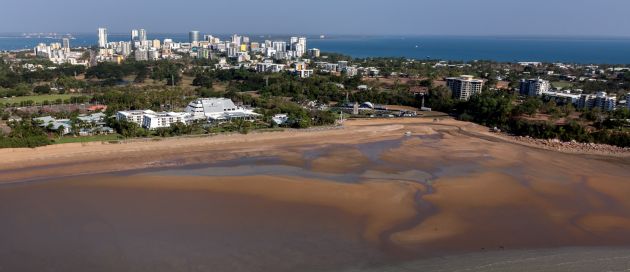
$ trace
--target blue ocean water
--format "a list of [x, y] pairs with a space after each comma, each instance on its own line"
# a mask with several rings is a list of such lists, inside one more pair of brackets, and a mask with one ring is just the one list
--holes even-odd
[[[611, 64], [630, 64], [630, 37], [515, 37], [504, 36], [498, 37], [468, 36], [333, 36], [322, 39], [317, 36], [311, 36], [308, 42], [308, 48], [318, 48], [325, 52], [334, 52], [359, 57], [403, 57], [417, 59], [435, 59], [461, 61], [484, 60], [490, 60], [507, 62], [526, 61]], [[47, 43], [61, 41], [53, 38], [26, 38], [16, 34], [0, 34], [0, 50], [30, 49], [42, 42]], [[97, 39], [96, 34], [72, 34], [76, 38], [71, 41], [72, 46], [89, 46], [95, 44]], [[176, 41], [187, 41], [187, 34], [150, 34], [148, 38], [162, 40], [166, 38], [171, 38]], [[109, 34], [109, 41], [129, 40], [129, 34]], [[266, 36], [250, 35], [252, 40], [276, 39], [285, 38], [287, 36]], [[227, 38], [226, 34], [221, 38]]]

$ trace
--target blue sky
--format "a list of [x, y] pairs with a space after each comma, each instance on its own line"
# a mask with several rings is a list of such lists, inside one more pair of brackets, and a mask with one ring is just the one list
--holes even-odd
[[630, 1], [626, 0], [381, 0], [313, 0], [309, 1], [291, 0], [198, 0], [176, 1], [152, 0], [27, 0], [0, 0], [0, 32], [95, 32], [97, 27], [105, 26], [113, 33], [126, 33], [132, 28], [144, 28], [151, 32], [184, 32], [195, 29], [208, 33], [303, 34], [360, 34], [469, 35], [553, 35], [586, 36], [630, 36]]

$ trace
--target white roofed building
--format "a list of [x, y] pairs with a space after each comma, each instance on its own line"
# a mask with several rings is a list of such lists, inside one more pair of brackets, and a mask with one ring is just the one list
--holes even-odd
[[189, 119], [190, 114], [182, 112], [162, 112], [158, 113], [154, 113], [144, 114], [142, 124], [143, 127], [151, 130], [161, 128], [169, 127], [173, 124], [179, 123], [186, 124]]
[[125, 121], [135, 123], [142, 126], [143, 124], [143, 118], [145, 114], [155, 114], [155, 112], [151, 110], [132, 110], [128, 111], [118, 111], [116, 115], [116, 119], [119, 121]]
[[202, 98], [194, 101], [190, 102], [186, 109], [186, 113], [190, 114], [190, 118], [194, 120], [200, 120], [204, 119], [210, 122], [214, 122], [229, 121], [235, 119], [253, 120], [260, 115], [251, 110], [235, 105], [231, 99], [223, 98]]

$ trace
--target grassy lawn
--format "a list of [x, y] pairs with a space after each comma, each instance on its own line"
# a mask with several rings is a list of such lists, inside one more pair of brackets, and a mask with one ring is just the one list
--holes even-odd
[[562, 81], [556, 81], [551, 83], [553, 87], [557, 87], [562, 88], [564, 89], [569, 88], [573, 86], [573, 84], [572, 82]]
[[54, 139], [54, 144], [74, 143], [93, 142], [110, 141], [114, 141], [119, 140], [119, 135], [117, 134], [110, 134], [106, 135], [99, 135], [89, 136], [79, 137], [65, 136], [61, 138], [58, 138]]
[[0, 99], [0, 104], [11, 103], [11, 104], [15, 103], [19, 103], [23, 101], [33, 100], [36, 103], [40, 103], [46, 100], [53, 102], [58, 99], [66, 100], [74, 96], [83, 96], [79, 94], [51, 94], [49, 95], [37, 95], [17, 97], [1, 98]]

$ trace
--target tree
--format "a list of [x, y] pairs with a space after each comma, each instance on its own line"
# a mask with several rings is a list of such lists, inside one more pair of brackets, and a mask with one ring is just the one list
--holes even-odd
[[49, 85], [41, 85], [39, 86], [35, 86], [33, 90], [34, 93], [41, 94], [49, 94], [51, 91], [51, 89]]
[[446, 87], [442, 86], [438, 86], [429, 90], [429, 95], [427, 100], [427, 104], [433, 109], [439, 111], [450, 112], [455, 104], [455, 102], [452, 97], [452, 91]]
[[0, 135], [0, 148], [17, 147], [34, 147], [46, 145], [50, 144], [52, 142], [48, 138], [44, 130], [39, 125], [37, 122], [31, 119], [32, 120], [16, 121], [12, 121], [8, 123], [9, 127], [11, 128], [11, 132], [7, 135]]
[[516, 107], [515, 112], [516, 115], [526, 114], [530, 116], [534, 115], [542, 106], [543, 104], [541, 100], [535, 97], [528, 97], [525, 101]]
[[214, 78], [207, 72], [200, 72], [202, 73], [198, 73], [193, 81], [192, 85], [211, 89], [213, 86], [213, 82]]
[[513, 96], [501, 91], [487, 91], [472, 96], [468, 101], [459, 104], [460, 109], [459, 110], [460, 114], [465, 113], [473, 117], [473, 121], [489, 126], [497, 126], [501, 127], [506, 126], [511, 117], [512, 109]]

